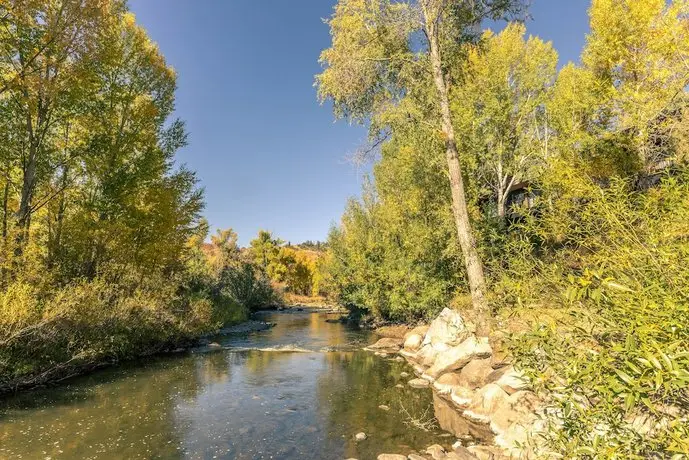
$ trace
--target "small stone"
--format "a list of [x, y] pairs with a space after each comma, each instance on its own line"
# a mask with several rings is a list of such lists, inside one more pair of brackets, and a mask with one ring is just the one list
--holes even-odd
[[404, 388], [404, 385], [402, 384], [396, 384], [395, 387], [398, 388]]
[[407, 460], [407, 457], [403, 455], [395, 454], [382, 454], [378, 455], [377, 460]]
[[408, 381], [408, 385], [414, 388], [425, 388], [429, 387], [430, 383], [428, 380], [422, 379], [417, 379], [419, 378]]
[[411, 454], [409, 454], [407, 458], [409, 460], [426, 460], [425, 457], [423, 457], [420, 455], [413, 453]]
[[210, 348], [221, 348], [221, 345], [216, 342], [213, 342], [206, 345]]
[[446, 454], [446, 453], [445, 449], [441, 446], [437, 444], [431, 446], [426, 449], [426, 454], [431, 455], [434, 460], [440, 460], [444, 458]]
[[397, 356], [393, 359], [397, 362], [403, 362], [405, 361], [403, 357], [401, 356]]
[[386, 405], [379, 405], [378, 408], [384, 411], [389, 411], [390, 409], [390, 407]]
[[401, 372], [399, 377], [406, 378], [410, 376], [410, 374], [406, 372]]
[[355, 434], [355, 440], [358, 441], [363, 441], [367, 439], [367, 435], [363, 432], [362, 432]]

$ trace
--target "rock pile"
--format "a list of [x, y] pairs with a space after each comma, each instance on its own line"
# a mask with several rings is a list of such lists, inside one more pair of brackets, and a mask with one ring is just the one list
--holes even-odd
[[531, 458], [531, 453], [523, 446], [543, 428], [539, 414], [543, 405], [535, 393], [530, 390], [530, 383], [524, 374], [518, 371], [501, 356], [495, 357], [487, 338], [477, 337], [459, 313], [446, 308], [428, 327], [421, 327], [409, 331], [403, 339], [382, 339], [369, 349], [380, 351], [398, 352], [408, 360], [420, 377], [408, 383], [421, 387], [420, 380], [431, 384], [437, 396], [445, 401], [469, 421], [488, 427], [494, 435], [494, 447], [479, 446], [457, 449], [452, 452], [446, 452], [438, 445], [425, 454], [435, 458], [487, 458]]

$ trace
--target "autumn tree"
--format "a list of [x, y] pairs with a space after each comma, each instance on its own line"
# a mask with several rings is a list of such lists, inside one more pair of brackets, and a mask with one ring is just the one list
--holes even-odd
[[264, 230], [259, 230], [257, 237], [250, 241], [250, 250], [256, 264], [261, 267], [265, 271], [267, 271], [270, 263], [278, 253], [280, 247], [285, 243], [278, 238], [274, 238], [271, 232]]
[[22, 123], [22, 131], [15, 133], [15, 157], [21, 169], [19, 203], [15, 215], [21, 231], [21, 238], [25, 238], [32, 214], [50, 196], [36, 196], [36, 189], [65, 168], [64, 150], [54, 149], [51, 140], [58, 138], [67, 139], [69, 135], [68, 119], [74, 116], [83, 108], [84, 92], [90, 87], [87, 76], [98, 44], [98, 34], [110, 17], [111, 10], [121, 8], [121, 2], [107, 1], [89, 2], [4, 1], [0, 13], [4, 25], [0, 76], [2, 80], [0, 88], [7, 98], [6, 102], [14, 106], [12, 110]]
[[605, 89], [599, 109], [608, 112], [608, 127], [618, 133], [626, 133], [632, 136], [635, 149], [642, 167], [647, 171], [652, 171], [658, 163], [667, 157], [668, 146], [664, 139], [659, 139], [658, 134], [666, 133], [666, 138], [680, 125], [681, 115], [677, 115], [686, 104], [684, 91], [689, 83], [689, 37], [686, 18], [689, 13], [689, 2], [685, 0], [650, 0], [644, 1], [622, 0], [593, 0], [590, 11], [591, 30], [582, 59], [584, 68], [594, 76]]
[[509, 0], [462, 1], [420, 0], [407, 3], [384, 0], [340, 0], [329, 22], [333, 45], [322, 53], [321, 60], [326, 69], [316, 78], [321, 100], [333, 100], [336, 116], [364, 123], [370, 121], [372, 139], [384, 139], [389, 127], [380, 115], [423, 86], [431, 89], [422, 105], [420, 121], [432, 123], [436, 131], [443, 138], [455, 224], [480, 333], [487, 334], [490, 313], [486, 297], [486, 283], [469, 216], [464, 180], [450, 104], [451, 89], [458, 77], [459, 50], [463, 44], [476, 38], [478, 27], [483, 20], [489, 18], [497, 19], [511, 13], [518, 13], [522, 3]]
[[506, 203], [511, 187], [523, 181], [536, 179], [548, 156], [549, 139], [552, 135], [548, 120], [546, 104], [556, 75], [557, 55], [552, 46], [535, 37], [525, 38], [526, 28], [521, 24], [513, 23], [497, 35], [489, 31], [483, 34], [483, 45], [470, 47], [465, 68], [465, 78], [453, 94], [454, 110], [461, 135], [460, 150], [475, 159], [476, 177], [481, 186], [489, 190], [500, 220], [504, 220], [506, 213]]

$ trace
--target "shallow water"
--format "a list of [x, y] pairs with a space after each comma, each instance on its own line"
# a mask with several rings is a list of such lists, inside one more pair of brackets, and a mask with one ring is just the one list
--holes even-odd
[[[333, 316], [308, 312], [274, 313], [264, 314], [263, 319], [277, 323], [273, 329], [245, 335], [230, 335], [213, 337], [224, 348], [210, 352], [190, 352], [112, 368], [72, 380], [63, 386], [25, 393], [0, 401], [0, 458], [105, 459], [159, 458], [182, 459], [342, 459], [350, 457], [374, 460], [379, 453], [411, 453], [436, 443], [448, 446], [455, 440], [440, 430], [435, 419], [431, 390], [411, 389], [399, 374], [404, 371], [413, 374], [408, 365], [360, 350], [361, 346], [374, 340], [368, 333], [325, 320]], [[411, 418], [433, 426], [427, 431], [411, 423]], [[362, 431], [368, 434], [368, 440], [356, 442], [353, 436]], [[389, 405], [390, 411], [380, 410], [379, 405]]]

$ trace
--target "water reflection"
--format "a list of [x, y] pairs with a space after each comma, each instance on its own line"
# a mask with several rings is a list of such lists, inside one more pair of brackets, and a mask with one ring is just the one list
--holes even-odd
[[[402, 381], [400, 373], [409, 370], [405, 364], [379, 358], [363, 351], [313, 352], [300, 353], [259, 351], [263, 348], [297, 345], [306, 350], [320, 350], [324, 348], [351, 349], [351, 344], [369, 340], [365, 333], [327, 322], [322, 314], [274, 314], [267, 318], [278, 323], [272, 330], [243, 337], [221, 337], [222, 345], [254, 349], [243, 351], [232, 349], [203, 354], [187, 354], [107, 370], [72, 381], [67, 386], [28, 393], [0, 402], [0, 458], [81, 458], [118, 459], [122, 458], [339, 459], [354, 456], [363, 460], [376, 457], [381, 452], [408, 452], [421, 449], [433, 443], [450, 444], [438, 429], [427, 431], [404, 424], [408, 416], [420, 417], [425, 413], [431, 419], [433, 401], [430, 391], [395, 386]], [[370, 439], [360, 443], [353, 441], [353, 434], [365, 431]], [[389, 406], [389, 411], [379, 410], [379, 405]]]

